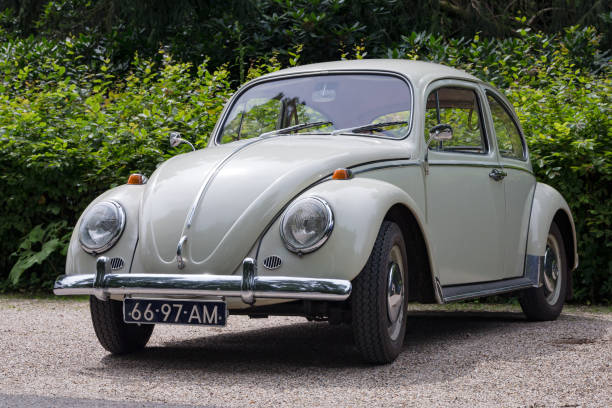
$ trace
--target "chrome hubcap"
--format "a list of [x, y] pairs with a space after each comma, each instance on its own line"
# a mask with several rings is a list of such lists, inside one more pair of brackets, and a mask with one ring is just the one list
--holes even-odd
[[403, 321], [404, 307], [403, 309], [405, 295], [404, 284], [403, 260], [401, 251], [398, 246], [394, 246], [391, 250], [390, 257], [391, 258], [388, 269], [387, 284], [387, 311], [389, 322], [389, 331], [390, 337], [394, 340], [398, 337], [401, 330], [401, 325]]
[[387, 308], [389, 320], [392, 322], [396, 321], [402, 305], [403, 293], [403, 283], [402, 276], [399, 265], [393, 261], [389, 268], [388, 282], [387, 297]]
[[543, 285], [547, 303], [553, 305], [557, 303], [560, 294], [562, 274], [561, 276], [562, 265], [559, 253], [559, 245], [556, 239], [553, 235], [549, 235], [545, 252], [543, 266]]

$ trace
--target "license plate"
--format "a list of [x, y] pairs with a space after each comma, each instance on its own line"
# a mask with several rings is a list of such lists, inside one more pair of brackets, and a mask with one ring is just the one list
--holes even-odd
[[124, 322], [129, 323], [160, 324], [214, 325], [212, 326], [224, 326], [226, 323], [226, 303], [221, 301], [198, 301], [141, 299], [125, 298], [123, 304]]

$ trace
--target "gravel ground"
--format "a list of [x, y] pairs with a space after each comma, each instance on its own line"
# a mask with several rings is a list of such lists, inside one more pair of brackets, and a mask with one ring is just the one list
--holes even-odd
[[528, 323], [515, 307], [466, 305], [448, 306], [413, 306], [404, 351], [395, 363], [385, 366], [362, 365], [352, 344], [350, 328], [284, 317], [265, 319], [232, 316], [225, 329], [178, 326], [157, 326], [148, 347], [141, 353], [122, 357], [111, 356], [99, 346], [91, 325], [87, 303], [83, 301], [29, 300], [0, 297], [0, 394], [26, 398], [51, 397], [49, 406], [64, 398], [121, 401], [136, 403], [147, 402], [210, 406], [392, 406], [409, 406], [612, 407], [612, 312], [588, 308], [568, 308], [556, 322]]

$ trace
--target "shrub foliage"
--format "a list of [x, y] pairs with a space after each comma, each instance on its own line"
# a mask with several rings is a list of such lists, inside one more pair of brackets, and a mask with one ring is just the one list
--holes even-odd
[[[63, 268], [65, 251], [71, 229], [83, 208], [97, 195], [108, 188], [123, 183], [132, 172], [151, 173], [159, 163], [187, 147], [172, 149], [167, 144], [168, 131], [177, 130], [203, 148], [222, 107], [236, 87], [230, 76], [227, 64], [212, 69], [205, 61], [197, 66], [176, 61], [162, 49], [156, 59], [133, 57], [128, 68], [115, 66], [106, 52], [83, 34], [53, 41], [31, 37], [18, 39], [0, 30], [0, 237], [0, 290], [48, 290]], [[610, 99], [612, 92], [609, 57], [600, 51], [599, 37], [593, 28], [572, 27], [557, 35], [534, 33], [522, 28], [518, 37], [501, 40], [474, 38], [444, 39], [440, 36], [418, 33], [402, 37], [397, 45], [383, 51], [388, 57], [428, 60], [462, 68], [502, 88], [516, 108], [527, 136], [534, 168], [539, 179], [556, 187], [568, 200], [573, 211], [578, 231], [580, 266], [575, 276], [575, 299], [584, 302], [609, 302], [612, 297], [612, 211], [610, 204], [612, 133]], [[251, 65], [244, 75], [245, 80], [281, 68], [278, 60], [273, 57]], [[335, 58], [363, 58], [366, 48], [339, 49]], [[301, 62], [302, 46], [290, 52], [290, 64]]]
[[[190, 61], [197, 65], [203, 56], [209, 56], [214, 66], [230, 61], [235, 76], [243, 78], [251, 61], [263, 56], [270, 57], [275, 51], [283, 62], [287, 62], [293, 48], [303, 45], [303, 60], [311, 62], [335, 59], [338, 49], [350, 50], [357, 46], [363, 46], [370, 56], [380, 57], [387, 49], [401, 42], [401, 36], [414, 31], [425, 31], [448, 37], [470, 37], [479, 30], [483, 36], [501, 38], [516, 36], [516, 29], [526, 25], [533, 30], [554, 33], [574, 24], [593, 25], [603, 34], [604, 48], [612, 48], [610, 34], [612, 19], [610, 3], [603, 0], [553, 0], [490, 1], [482, 0], [362, 0], [356, 1], [334, 0], [82, 0], [0, 0], [0, 9], [5, 15], [0, 24], [26, 36], [32, 34], [63, 39], [68, 34], [87, 33], [108, 50], [112, 61], [126, 63], [136, 50], [144, 56], [153, 56], [162, 42], [172, 55], [182, 61]], [[516, 15], [530, 16], [520, 23], [514, 19]]]

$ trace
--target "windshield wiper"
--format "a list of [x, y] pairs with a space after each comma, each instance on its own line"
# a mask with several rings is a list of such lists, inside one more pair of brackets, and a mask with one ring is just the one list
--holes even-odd
[[331, 135], [335, 135], [345, 133], [361, 133], [365, 131], [373, 130], [381, 132], [383, 129], [385, 127], [397, 125], [404, 125], [410, 123], [407, 121], [390, 121], [388, 122], [383, 122], [379, 123], [360, 126], [345, 128], [333, 131]]
[[312, 122], [299, 124], [275, 130], [261, 134], [260, 137], [266, 137], [276, 135], [288, 134], [296, 131], [314, 127], [322, 126], [327, 125], [333, 125], [333, 122], [329, 121], [319, 121], [315, 122]]

